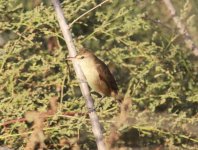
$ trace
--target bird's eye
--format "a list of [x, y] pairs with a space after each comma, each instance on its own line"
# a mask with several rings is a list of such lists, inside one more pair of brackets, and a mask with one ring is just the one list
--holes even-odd
[[84, 56], [81, 56], [80, 59], [84, 59]]

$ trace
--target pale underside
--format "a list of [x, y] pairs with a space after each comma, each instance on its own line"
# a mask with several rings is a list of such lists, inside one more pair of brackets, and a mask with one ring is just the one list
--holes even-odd
[[[104, 68], [103, 72], [104, 71], [108, 71], [105, 69], [108, 69], [105, 64], [99, 64], [95, 63], [94, 59], [90, 61], [90, 59], [86, 59], [86, 58], [82, 60], [78, 60], [81, 62], [79, 63], [84, 74], [89, 85], [93, 90], [97, 92], [103, 96], [109, 96], [116, 93], [117, 91], [110, 87], [115, 85], [107, 84], [107, 83], [105, 79], [106, 76], [102, 75], [101, 73], [99, 74], [98, 68]], [[101, 65], [105, 65], [105, 66], [101, 66]], [[117, 89], [117, 84], [116, 87]], [[93, 67], [94, 66], [96, 67]]]

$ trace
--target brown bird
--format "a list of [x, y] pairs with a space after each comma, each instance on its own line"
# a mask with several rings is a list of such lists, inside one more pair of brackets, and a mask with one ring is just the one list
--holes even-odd
[[114, 78], [106, 64], [98, 58], [91, 52], [84, 49], [83, 49], [74, 57], [68, 57], [69, 60], [74, 59], [76, 59], [78, 64], [80, 65], [83, 72], [90, 87], [95, 91], [103, 96], [111, 96], [116, 98], [118, 94], [118, 89], [117, 84]]

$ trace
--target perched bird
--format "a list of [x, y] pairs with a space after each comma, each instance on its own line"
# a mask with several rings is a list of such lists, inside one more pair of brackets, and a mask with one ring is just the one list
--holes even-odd
[[68, 57], [69, 60], [76, 59], [78, 64], [80, 65], [83, 72], [85, 76], [89, 86], [96, 92], [100, 94], [102, 97], [105, 96], [111, 96], [116, 98], [118, 94], [118, 89], [117, 84], [114, 77], [111, 73], [109, 69], [105, 63], [98, 58], [91, 52], [87, 50], [83, 49], [74, 57]]

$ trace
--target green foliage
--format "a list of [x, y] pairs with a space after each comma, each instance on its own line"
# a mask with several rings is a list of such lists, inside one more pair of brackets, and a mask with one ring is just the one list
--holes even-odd
[[[179, 42], [178, 37], [172, 29], [168, 30], [163, 26], [159, 24], [155, 24], [150, 20], [145, 19], [146, 14], [163, 19], [162, 15], [153, 12], [160, 9], [155, 1], [150, 2], [146, 1], [142, 2], [138, 2], [131, 0], [115, 0], [111, 3], [107, 3], [88, 14], [73, 24], [71, 28], [74, 39], [77, 46], [83, 46], [94, 51], [96, 55], [106, 62], [111, 64], [120, 90], [124, 94], [128, 94], [132, 100], [132, 105], [130, 109], [129, 119], [119, 130], [121, 134], [117, 146], [122, 147], [142, 147], [145, 145], [162, 145], [169, 148], [195, 148], [198, 144], [197, 129], [197, 119], [196, 119], [198, 99], [198, 84], [197, 61], [187, 52], [188, 50]], [[8, 39], [5, 44], [0, 46], [0, 117], [1, 121], [0, 125], [0, 144], [9, 146], [15, 149], [20, 149], [24, 147], [28, 141], [26, 136], [30, 134], [30, 127], [24, 122], [18, 122], [17, 118], [24, 117], [26, 112], [34, 110], [40, 112], [44, 112], [48, 110], [49, 101], [53, 96], [58, 96], [60, 102], [57, 113], [45, 121], [45, 126], [44, 130], [49, 149], [61, 149], [60, 142], [62, 138], [67, 138], [70, 143], [71, 139], [79, 137], [78, 142], [82, 149], [96, 149], [89, 120], [85, 114], [87, 112], [84, 100], [81, 96], [71, 63], [67, 63], [65, 59], [67, 55], [67, 49], [52, 7], [46, 1], [44, 4], [39, 3], [34, 7], [26, 8], [24, 3], [20, 1], [10, 0], [1, 0], [0, 3], [0, 36], [6, 34]], [[94, 95], [96, 110], [104, 129], [105, 135], [108, 135], [111, 127], [115, 123], [120, 121], [115, 119], [119, 113], [119, 105], [111, 98], [107, 97], [102, 100]], [[77, 1], [67, 0], [61, 3], [68, 23], [70, 23], [83, 13], [89, 10], [97, 4], [96, 0]], [[191, 2], [187, 1], [185, 5], [182, 2], [182, 8], [187, 11], [181, 13], [185, 20], [189, 14]], [[3, 127], [4, 123], [9, 120], [15, 120], [15, 122]], [[190, 19], [197, 19], [197, 15]], [[76, 115], [67, 115], [72, 112]], [[197, 30], [193, 25], [193, 31]], [[147, 9], [143, 6], [149, 6]], [[188, 125], [193, 128], [187, 128]]]

